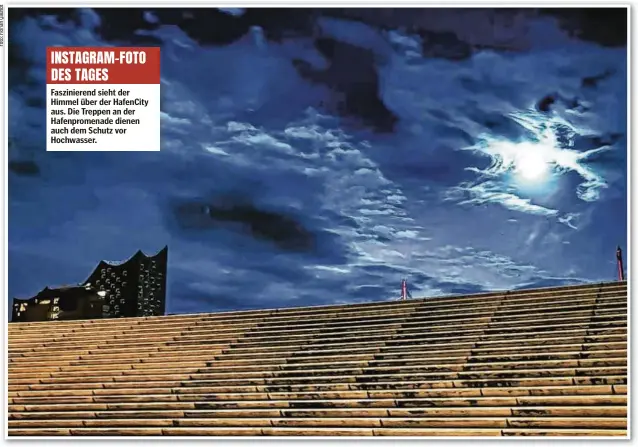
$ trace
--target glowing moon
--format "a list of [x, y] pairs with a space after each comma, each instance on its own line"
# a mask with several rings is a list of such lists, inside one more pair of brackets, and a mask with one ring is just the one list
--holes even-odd
[[523, 151], [516, 157], [515, 170], [516, 174], [522, 179], [527, 181], [536, 182], [542, 181], [546, 177], [550, 170], [550, 166], [548, 161], [540, 151], [528, 150], [523, 152]]

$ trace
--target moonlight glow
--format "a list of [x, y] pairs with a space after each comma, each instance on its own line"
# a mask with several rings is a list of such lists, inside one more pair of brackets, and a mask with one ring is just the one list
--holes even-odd
[[514, 173], [522, 180], [530, 182], [542, 182], [547, 178], [551, 167], [549, 162], [542, 152], [541, 148], [535, 148], [535, 151], [522, 152], [516, 156], [516, 159], [514, 163]]
[[[495, 181], [500, 182], [503, 188], [512, 186], [526, 193], [533, 191], [545, 191], [553, 179], [570, 171], [577, 173], [583, 180], [577, 192], [579, 199], [590, 202], [598, 199], [600, 189], [606, 187], [605, 181], [586, 161], [593, 154], [610, 150], [612, 146], [606, 146], [585, 151], [573, 150], [574, 136], [579, 135], [588, 135], [596, 133], [586, 128], [578, 128], [558, 116], [550, 116], [531, 110], [511, 113], [509, 117], [522, 127], [527, 133], [527, 138], [511, 140], [499, 135], [483, 134], [479, 136], [477, 143], [464, 149], [491, 158], [491, 164], [485, 168], [471, 167], [466, 169], [476, 172], [479, 176], [473, 186], [473, 191], [481, 191]], [[559, 142], [557, 129], [561, 129], [561, 137]]]

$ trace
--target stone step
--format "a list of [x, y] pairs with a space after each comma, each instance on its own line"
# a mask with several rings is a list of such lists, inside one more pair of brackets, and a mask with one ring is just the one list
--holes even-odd
[[[589, 336], [583, 335], [567, 337], [541, 337], [533, 339], [515, 339], [490, 341], [486, 340], [476, 342], [472, 339], [461, 343], [456, 339], [449, 340], [444, 338], [435, 341], [423, 340], [423, 346], [416, 348], [413, 343], [405, 346], [390, 340], [384, 344], [364, 342], [348, 347], [348, 351], [363, 350], [373, 350], [381, 352], [396, 352], [411, 351], [417, 349], [451, 349], [455, 347], [477, 347], [474, 349], [538, 349], [543, 346], [561, 342], [570, 343], [587, 343], [626, 342], [626, 334], [617, 334], [613, 335], [595, 335]], [[338, 343], [327, 343], [322, 346], [309, 348], [300, 346], [272, 347], [235, 347], [231, 348], [227, 345], [218, 345], [217, 349], [219, 349], [225, 358], [246, 358], [253, 359], [268, 356], [277, 356], [292, 352], [296, 356], [313, 355], [314, 352], [343, 352], [343, 346]], [[127, 353], [133, 354], [139, 351], [138, 347], [143, 347], [145, 352], [173, 352], [186, 349], [182, 346], [152, 346], [135, 344], [127, 347], [109, 346], [89, 346], [82, 350], [72, 352], [96, 354]], [[201, 345], [189, 344], [189, 350], [212, 350], [212, 345], [203, 342]], [[40, 353], [29, 351], [18, 354], [24, 357], [41, 357]], [[59, 356], [61, 351], [57, 351], [57, 356], [53, 354], [48, 354], [47, 358]]]
[[107, 418], [99, 420], [83, 419], [78, 420], [24, 421], [9, 421], [10, 428], [43, 428], [54, 427], [61, 428], [84, 427], [145, 427], [152, 426], [171, 427], [175, 426], [188, 427], [278, 427], [389, 427], [406, 428], [415, 427], [438, 428], [582, 428], [627, 429], [627, 417], [538, 417], [414, 417], [379, 417], [379, 414], [369, 409], [371, 416], [352, 416], [334, 417], [320, 416], [268, 418], [251, 417], [231, 418], [207, 418], [201, 419], [191, 418], [151, 419], [144, 417], [137, 419], [127, 419]]
[[[494, 318], [494, 310], [484, 311], [473, 309], [458, 315], [451, 315], [445, 312], [438, 315], [423, 315], [417, 314], [395, 315], [384, 315], [376, 319], [359, 320], [355, 323], [349, 322], [311, 323], [293, 326], [285, 325], [272, 327], [260, 326], [252, 329], [249, 333], [258, 333], [263, 335], [274, 334], [279, 334], [283, 331], [289, 334], [297, 334], [312, 333], [316, 331], [326, 332], [331, 330], [356, 329], [367, 326], [390, 326], [399, 325], [404, 328], [419, 327], [425, 325], [442, 325], [447, 326], [451, 325], [478, 324], [485, 322], [499, 323], [503, 325], [513, 325], [531, 321], [547, 321], [547, 317], [538, 317], [522, 314], [516, 320], [504, 317]], [[556, 312], [552, 321], [562, 320], [568, 318], [614, 319], [618, 315], [627, 316], [620, 305], [616, 307], [611, 307], [598, 310], [592, 307], [574, 311]], [[218, 331], [215, 327], [199, 326], [190, 328], [184, 333], [193, 334], [201, 334]]]
[[[494, 369], [515, 369], [532, 367], [537, 364], [547, 365], [555, 367], [588, 366], [626, 366], [626, 350], [609, 351], [601, 351], [599, 356], [596, 351], [590, 351], [588, 357], [580, 352], [527, 355], [480, 356], [435, 357], [414, 357], [410, 359], [375, 360], [365, 359], [360, 360], [298, 363], [294, 364], [282, 363], [271, 364], [230, 366], [226, 364], [219, 365], [214, 361], [204, 361], [208, 371], [225, 371], [218, 376], [223, 377], [228, 374], [232, 374], [256, 371], [260, 372], [271, 372], [274, 376], [287, 374], [302, 375], [307, 371], [311, 373], [324, 370], [340, 370], [337, 368], [353, 368], [360, 369], [364, 372], [384, 371], [398, 369], [408, 371], [415, 367], [426, 369], [439, 368], [448, 369], [463, 364], [463, 370], [469, 371], [477, 369], [482, 369], [488, 366]], [[47, 385], [26, 385], [10, 383], [9, 390], [15, 391], [22, 389], [46, 389]], [[178, 362], [179, 358], [173, 358], [176, 365], [190, 364], [190, 362]], [[80, 364], [91, 365], [95, 363], [72, 362], [73, 366]], [[86, 383], [75, 386], [99, 386]], [[109, 364], [108, 360], [96, 364]], [[155, 359], [148, 359], [153, 362], [148, 364], [154, 364]]]
[[[526, 330], [492, 333], [484, 333], [477, 331], [470, 335], [466, 335], [461, 331], [454, 333], [449, 332], [413, 334], [378, 335], [342, 338], [336, 337], [314, 341], [288, 342], [250, 342], [222, 343], [204, 340], [170, 341], [165, 343], [164, 347], [169, 347], [186, 349], [203, 348], [225, 350], [232, 350], [237, 353], [255, 351], [283, 351], [292, 349], [299, 350], [311, 350], [319, 348], [333, 348], [380, 347], [384, 345], [388, 348], [399, 345], [404, 347], [409, 346], [428, 344], [456, 344], [464, 342], [475, 342], [479, 348], [484, 343], [491, 343], [512, 344], [512, 340], [518, 340], [518, 344], [528, 345], [536, 343], [536, 339], [546, 339], [550, 336], [563, 338], [567, 337], [582, 336], [599, 337], [603, 335], [617, 335], [622, 336], [626, 334], [626, 324], [608, 327], [596, 324], [588, 328], [574, 327], [561, 328], [557, 327], [531, 327]], [[101, 345], [101, 349], [124, 348], [134, 351], [150, 346], [160, 348], [155, 342], [127, 342], [116, 345]], [[73, 345], [65, 350], [58, 346], [57, 352], [61, 354], [68, 351], [75, 351]], [[81, 349], [100, 349], [97, 345], [76, 346]]]
[[[155, 363], [162, 358], [155, 355], [151, 358], [145, 358], [137, 359], [139, 364], [125, 364], [114, 360], [111, 368], [97, 364], [89, 368], [80, 361], [80, 365], [56, 366], [54, 362], [49, 362], [50, 366], [38, 368], [37, 373], [33, 373], [33, 369], [28, 367], [28, 363], [9, 363], [9, 378], [49, 377], [51, 372], [72, 372], [76, 370], [90, 371], [88, 370], [111, 371], [116, 372], [131, 369], [153, 369]], [[375, 351], [381, 353], [378, 355], [402, 354], [406, 352], [439, 352], [451, 345], [440, 343], [429, 343], [432, 339], [421, 339], [402, 347], [394, 344], [394, 340], [387, 342], [385, 347], [376, 346]], [[564, 339], [558, 339], [537, 337], [533, 345], [529, 339], [524, 349], [540, 348], [546, 344], [550, 346], [562, 340], [567, 341], [579, 341], [608, 342], [602, 346], [612, 346], [608, 343], [627, 343], [621, 340], [627, 336], [614, 334], [610, 336], [601, 336]], [[480, 337], [481, 340], [465, 344], [468, 348], [472, 347], [472, 351], [464, 351], [463, 354], [491, 352], [495, 349], [500, 348], [516, 347], [515, 339], [502, 343], [497, 340], [487, 341], [488, 337]], [[193, 363], [183, 362], [166, 362], [166, 368], [186, 367], [190, 365], [215, 366], [217, 361], [226, 357], [217, 351], [212, 351], [213, 358], [203, 362], [197, 361]], [[267, 358], [272, 358], [272, 354], [256, 353], [250, 355], [256, 361], [264, 360], [264, 365], [268, 364]], [[588, 353], [581, 357], [590, 358], [595, 357], [593, 349], [585, 349]], [[302, 353], [309, 357], [315, 353], [306, 347], [307, 351]], [[502, 349], [501, 354], [509, 355], [513, 350]], [[305, 357], [293, 350], [293, 354], [301, 360]], [[279, 354], [282, 360], [287, 358], [285, 354], [291, 354], [289, 352]], [[525, 340], [521, 340], [519, 345], [525, 343]], [[409, 351], [403, 348], [409, 346]], [[296, 359], [290, 363], [297, 363]], [[188, 355], [183, 358], [188, 360]], [[597, 351], [601, 350], [599, 345]], [[467, 354], [468, 358], [473, 357]]]
[[179, 402], [148, 404], [118, 403], [114, 404], [38, 405], [14, 406], [24, 411], [10, 411], [9, 419], [128, 418], [195, 417], [252, 417], [266, 414], [276, 417], [302, 417], [311, 416], [350, 417], [358, 415], [377, 416], [409, 416], [410, 414], [422, 416], [430, 409], [432, 413], [449, 411], [466, 412], [481, 408], [480, 412], [489, 412], [507, 408], [507, 415], [531, 415], [535, 412], [547, 415], [557, 415], [557, 413], [575, 412], [579, 409], [596, 408], [598, 412], [606, 412], [606, 416], [615, 415], [626, 416], [626, 397], [616, 396], [552, 396], [552, 398], [535, 396], [522, 398], [503, 397], [453, 398], [434, 398], [327, 400], [290, 401], [286, 400], [246, 401]]
[[[356, 391], [348, 390], [301, 392], [275, 392], [261, 393], [253, 391], [218, 392], [214, 394], [190, 394], [186, 397], [168, 394], [142, 396], [126, 395], [112, 396], [106, 401], [98, 396], [83, 400], [77, 399], [57, 399], [50, 397], [14, 399], [24, 404], [11, 404], [8, 410], [12, 412], [47, 411], [71, 411], [85, 409], [112, 410], [168, 408], [173, 409], [193, 409], [202, 404], [214, 408], [209, 399], [215, 398], [219, 407], [237, 406], [239, 401], [245, 408], [258, 407], [318, 407], [324, 406], [335, 407], [361, 407], [391, 405], [412, 399], [450, 398], [550, 396], [582, 396], [581, 402], [607, 402], [609, 396], [613, 394], [616, 400], [627, 401], [620, 396], [626, 395], [626, 387], [623, 394], [615, 385], [573, 386], [535, 387], [456, 388], [366, 390]], [[263, 398], [268, 400], [255, 401], [254, 398]], [[138, 397], [134, 400], [127, 400], [128, 397]]]
[[[469, 361], [474, 361], [483, 357], [492, 359], [496, 357], [519, 358], [523, 356], [534, 357], [545, 355], [556, 358], [595, 357], [608, 357], [619, 351], [606, 344], [604, 349], [584, 349], [582, 345], [566, 345], [565, 351], [537, 348], [541, 353], [530, 352], [522, 354], [513, 354], [514, 349], [503, 349], [499, 351], [482, 353], [478, 350], [474, 354], [471, 347], [461, 350], [431, 351], [413, 350], [406, 354], [382, 354], [380, 349], [376, 349], [372, 352], [357, 355], [356, 351], [349, 355], [318, 355], [293, 358], [280, 354], [275, 357], [259, 357], [259, 364], [264, 366], [269, 365], [291, 365], [311, 363], [317, 363], [324, 359], [331, 362], [366, 360], [378, 362], [396, 362], [408, 355], [410, 360], [418, 358], [426, 358], [439, 359], [445, 354]], [[63, 355], [41, 358], [30, 356], [10, 359], [9, 366], [11, 371], [21, 368], [43, 366], [61, 366], [109, 364], [124, 364], [161, 362], [192, 361], [201, 360], [212, 362], [216, 365], [231, 368], [238, 368], [243, 365], [254, 366], [254, 357], [243, 360], [226, 359], [220, 350], [199, 350], [176, 351], [173, 355], [167, 352], [148, 352], [134, 357], [132, 353], [109, 355]], [[621, 345], [623, 349], [627, 345]]]
[[29, 412], [9, 412], [9, 427], [47, 426], [37, 424], [52, 423], [48, 426], [62, 426], [60, 420], [95, 419], [153, 419], [176, 418], [233, 418], [324, 417], [491, 417], [495, 416], [504, 417], [512, 416], [517, 417], [627, 417], [627, 406], [531, 406], [522, 407], [496, 406], [467, 407], [469, 406], [447, 407], [384, 407], [384, 401], [375, 401], [374, 405], [345, 408], [326, 408], [328, 407], [290, 409], [286, 407], [270, 408], [197, 410], [183, 406], [163, 409], [153, 409], [135, 408], [125, 412], [123, 408], [112, 408], [96, 411], [84, 406], [70, 409], [48, 410], [40, 409]]
[[[109, 336], [100, 335], [91, 337], [87, 336], [70, 336], [56, 337], [52, 339], [38, 340], [29, 339], [19, 340], [11, 339], [11, 351], [15, 351], [30, 348], [45, 348], [55, 344], [60, 347], [65, 346], [82, 348], [82, 343], [86, 345], [95, 342], [115, 343], [145, 339], [138, 334], [131, 333], [129, 334], [117, 334]], [[207, 333], [199, 333], [193, 330], [181, 330], [165, 333], [158, 337], [156, 333], [149, 334], [148, 342], [154, 343], [199, 337]], [[239, 331], [231, 332], [217, 332], [213, 329], [208, 335], [221, 342], [234, 340], [242, 337], [271, 338], [282, 333], [274, 333], [270, 335], [255, 335]], [[416, 328], [421, 330], [439, 327], [444, 329], [453, 327], [454, 323], [448, 323], [444, 320], [433, 322], [429, 324], [418, 324], [408, 326], [411, 320], [417, 323], [419, 316], [415, 316], [408, 320], [403, 320], [404, 329]], [[615, 309], [609, 309], [613, 313], [601, 314], [593, 314], [590, 321], [599, 323], [609, 320], [616, 320], [623, 316]], [[357, 333], [366, 330], [392, 330], [395, 326], [381, 325], [375, 328], [368, 325], [359, 326], [355, 325], [347, 330]], [[520, 321], [519, 326], [523, 321], [536, 320], [550, 324], [561, 324], [563, 319], [552, 320], [548, 321], [547, 318], [538, 317], [525, 313], [524, 319]], [[323, 328], [319, 332], [311, 330], [306, 332], [290, 332], [290, 338], [301, 337], [321, 333], [330, 333], [331, 328]], [[501, 318], [495, 315], [490, 323], [495, 327], [493, 328], [511, 326], [518, 323], [510, 318], [503, 321], [496, 321], [495, 318]], [[458, 321], [456, 326], [461, 327], [471, 325], [478, 327], [489, 321], [490, 316], [483, 316], [478, 322]], [[333, 332], [340, 333], [335, 327]]]
[[[247, 337], [263, 339], [281, 336], [281, 331], [269, 333], [261, 331], [246, 333], [246, 330], [223, 331], [212, 329], [206, 331], [190, 327], [164, 331], [158, 337], [157, 332], [151, 332], [140, 334], [134, 332], [106, 334], [102, 333], [89, 335], [84, 334], [65, 334], [61, 336], [50, 338], [45, 341], [35, 340], [31, 337], [21, 338], [12, 338], [12, 350], [34, 347], [46, 347], [56, 342], [59, 346], [71, 345], [81, 345], [81, 343], [106, 341], [112, 343], [117, 340], [128, 341], [139, 339], [144, 340], [143, 335], [147, 335], [149, 340], [161, 341], [179, 338], [186, 339], [204, 336], [213, 337], [222, 341], [234, 340], [238, 337]], [[285, 332], [289, 338], [300, 337], [321, 333], [328, 333], [355, 332], [366, 329], [373, 330], [372, 325], [373, 321], [365, 320], [366, 325], [351, 324], [344, 322], [342, 326], [329, 327], [325, 325], [305, 330], [296, 330], [291, 327]], [[444, 321], [434, 321], [430, 324], [417, 324], [427, 318], [417, 314], [411, 317], [401, 318], [393, 322], [397, 325], [403, 324], [406, 330], [413, 326], [407, 326], [413, 320], [415, 328], [424, 329], [432, 327], [448, 328], [455, 324]], [[491, 315], [488, 315], [473, 323], [466, 321], [456, 323], [458, 327], [472, 325], [478, 327], [490, 321]], [[499, 327], [511, 326], [517, 323], [509, 318], [504, 321], [492, 321], [492, 325]], [[594, 320], [617, 319], [624, 314], [602, 314], [599, 319], [593, 314]], [[387, 331], [393, 329], [395, 325], [379, 324], [376, 329]], [[563, 319], [559, 319], [551, 322], [558, 325]], [[501, 310], [495, 316], [496, 318], [507, 310]], [[536, 320], [547, 323], [547, 319], [536, 318]], [[528, 321], [531, 317], [527, 312], [524, 316]], [[388, 321], [387, 316], [383, 316], [381, 321]], [[545, 308], [536, 308], [540, 310]]]
[[392, 437], [407, 436], [440, 437], [466, 437], [475, 436], [479, 437], [496, 436], [588, 436], [607, 437], [612, 436], [627, 437], [627, 431], [622, 429], [507, 429], [441, 428], [387, 428], [371, 429], [349, 428], [295, 428], [281, 427], [259, 428], [233, 427], [207, 428], [175, 427], [171, 428], [121, 428], [107, 429], [93, 428], [71, 429], [64, 428], [24, 429], [9, 429], [8, 436], [85, 436], [89, 437], [102, 436], [204, 436], [208, 437], [215, 436], [233, 437], [248, 436], [314, 436], [318, 437], [337, 436], [388, 436]]
[[[333, 368], [333, 366], [339, 366], [339, 362], [317, 363], [315, 368], [310, 368], [306, 365], [264, 365], [260, 367], [245, 365], [230, 367], [226, 365], [217, 366], [214, 360], [203, 360], [164, 362], [155, 358], [145, 362], [119, 364], [115, 362], [92, 364], [80, 361], [74, 362], [67, 366], [39, 366], [37, 371], [46, 372], [69, 372], [80, 371], [84, 373], [95, 371], [106, 374], [110, 371], [120, 371], [146, 369], [157, 369], [164, 370], [197, 367], [200, 371], [205, 370], [211, 374], [219, 370], [219, 377], [225, 376], [229, 374], [246, 377], [254, 376], [251, 371], [264, 371], [269, 376], [276, 376], [310, 374], [322, 370], [331, 370], [338, 371], [349, 367]], [[496, 362], [489, 357], [482, 362], [478, 359], [467, 357], [448, 358], [447, 362], [440, 358], [435, 362], [429, 362], [425, 359], [411, 361], [403, 360], [389, 360], [384, 362], [364, 360], [345, 362], [350, 367], [362, 371], [358, 373], [399, 369], [412, 372], [415, 368], [431, 369], [438, 367], [442, 370], [457, 370], [461, 367], [465, 370], [478, 370], [490, 366], [494, 369], [523, 369], [534, 368], [534, 364], [552, 367], [615, 366], [626, 364], [626, 359], [620, 351], [618, 357], [592, 358], [580, 358], [581, 356], [563, 359], [511, 360]], [[16, 374], [29, 372], [33, 369], [27, 365], [19, 365], [10, 367], [10, 373]]]
[[[104, 402], [116, 400], [141, 402], [157, 400], [168, 401], [196, 400], [198, 396], [223, 395], [227, 393], [264, 393], [268, 394], [286, 392], [298, 395], [321, 395], [325, 392], [339, 392], [346, 396], [366, 397], [375, 396], [387, 396], [411, 390], [419, 393], [423, 396], [433, 396], [441, 394], [442, 390], [454, 388], [453, 395], [463, 393], [487, 395], [499, 395], [501, 388], [506, 395], [516, 392], [517, 396], [526, 391], [531, 395], [542, 394], [626, 394], [626, 384], [627, 380], [625, 376], [609, 376], [605, 377], [581, 377], [577, 378], [559, 377], [523, 378], [506, 380], [500, 379], [400, 382], [323, 383], [283, 385], [255, 385], [215, 386], [195, 378], [181, 382], [174, 386], [167, 386], [163, 394], [140, 394], [140, 382], [134, 382], [133, 394], [118, 394], [114, 396], [89, 394], [66, 396], [43, 395], [28, 397], [14, 397], [9, 399], [10, 404], [25, 404], [41, 402], [63, 403], [84, 402]], [[190, 395], [179, 394], [178, 389], [182, 387], [192, 387]], [[150, 382], [150, 387], [157, 391], [157, 387], [152, 385], [159, 383], [160, 379], [155, 382]], [[124, 383], [131, 383], [132, 378], [122, 377]]]
[[124, 436], [160, 435], [165, 436], [322, 436], [526, 436], [541, 435], [572, 436], [591, 435], [627, 436], [627, 283], [623, 282], [547, 289], [403, 301], [231, 312], [199, 315], [9, 325], [9, 436]]
[[[502, 429], [502, 436], [522, 436], [543, 437], [545, 436], [558, 437], [562, 436], [569, 437], [585, 436], [590, 437], [627, 437], [627, 430], [619, 429], [556, 429]], [[408, 435], [409, 431], [405, 431], [404, 436]], [[395, 432], [394, 436], [402, 436]], [[414, 432], [411, 436], [417, 436]]]
[[[462, 296], [421, 299], [407, 302], [395, 302], [369, 303], [358, 305], [317, 306], [310, 308], [299, 308], [268, 310], [225, 312], [214, 314], [205, 314], [161, 317], [128, 318], [120, 319], [116, 322], [103, 320], [88, 320], [57, 322], [53, 324], [40, 322], [12, 324], [9, 325], [9, 332], [33, 332], [29, 329], [40, 328], [36, 333], [49, 333], [55, 331], [78, 328], [85, 326], [106, 326], [112, 328], [120, 326], [126, 327], [132, 324], [161, 325], [167, 323], [183, 322], [188, 323], [199, 321], [205, 321], [231, 319], [246, 319], [246, 317], [254, 316], [264, 318], [270, 316], [279, 315], [299, 316], [302, 312], [307, 312], [312, 315], [322, 311], [339, 310], [372, 309], [376, 308], [383, 309], [387, 307], [410, 307], [422, 303], [430, 305], [434, 302], [441, 304], [446, 302], [468, 304], [491, 297], [503, 297], [504, 293], [491, 293], [466, 297]], [[566, 292], [572, 295], [595, 293], [611, 293], [626, 294], [626, 285], [618, 285], [612, 283], [602, 286], [587, 286], [580, 288], [569, 287], [561, 289], [549, 290], [529, 290], [510, 293], [506, 295], [509, 300], [520, 295], [525, 297], [546, 296], [565, 296]]]
[[[431, 353], [461, 352], [466, 353], [487, 354], [492, 353], [513, 351], [518, 352], [536, 352], [546, 350], [559, 350], [566, 346], [572, 346], [581, 347], [585, 351], [596, 347], [600, 349], [616, 347], [626, 348], [626, 336], [598, 336], [583, 344], [584, 337], [561, 339], [552, 338], [535, 340], [536, 344], [521, 345], [525, 340], [515, 339], [496, 345], [487, 344], [483, 347], [476, 347], [475, 342], [432, 344], [422, 347], [394, 345], [390, 346], [365, 346], [353, 347], [349, 352], [366, 354], [370, 353], [389, 358], [426, 352]], [[230, 349], [224, 349], [216, 360], [241, 361], [252, 362], [257, 358], [261, 359], [272, 358], [285, 358], [297, 361], [322, 355], [335, 355], [344, 353], [342, 349], [327, 347], [318, 347], [320, 348], [299, 350], [294, 348], [288, 349], [258, 351], [254, 349]], [[548, 343], [540, 343], [544, 341]]]
[[[627, 366], [618, 367], [562, 368], [523, 370], [442, 371], [405, 373], [380, 372], [376, 374], [319, 374], [311, 378], [304, 376], [273, 377], [263, 374], [256, 377], [234, 378], [227, 378], [209, 374], [203, 375], [198, 387], [172, 388], [181, 393], [190, 392], [207, 384], [212, 387], [223, 385], [227, 386], [238, 385], [276, 385], [314, 383], [345, 383], [399, 381], [405, 382], [412, 381], [472, 380], [500, 379], [504, 381], [521, 378], [535, 378], [577, 376], [585, 377], [626, 376], [627, 372]], [[129, 394], [130, 390], [123, 388], [67, 390], [60, 390], [52, 389], [41, 391], [36, 390], [20, 391], [8, 391], [8, 397], [21, 397], [41, 395], [60, 395], [75, 396], [95, 394]], [[135, 392], [146, 394], [156, 394], [159, 389], [163, 393], [167, 388], [147, 388], [137, 387]]]

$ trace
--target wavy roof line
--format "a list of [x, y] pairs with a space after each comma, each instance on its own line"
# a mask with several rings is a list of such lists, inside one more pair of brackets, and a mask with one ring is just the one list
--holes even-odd
[[126, 260], [122, 261], [103, 260], [100, 262], [112, 266], [119, 266], [127, 263], [135, 259], [136, 257], [141, 256], [148, 259], [154, 258], [160, 255], [164, 251], [168, 250], [168, 246], [166, 246], [160, 250], [156, 253], [152, 255], [147, 254], [141, 250], [139, 250]]
[[141, 256], [147, 259], [153, 259], [169, 249], [167, 245], [153, 255], [148, 255], [141, 250], [139, 250], [130, 257], [124, 261], [109, 261], [101, 260], [84, 281], [82, 282], [69, 285], [65, 285], [57, 287], [52, 287], [46, 286], [34, 295], [28, 298], [22, 298], [14, 297], [13, 300], [27, 301], [37, 296], [47, 290], [53, 290], [70, 288], [83, 287], [90, 279], [93, 275], [102, 265], [111, 266], [122, 266], [134, 260], [138, 257]]

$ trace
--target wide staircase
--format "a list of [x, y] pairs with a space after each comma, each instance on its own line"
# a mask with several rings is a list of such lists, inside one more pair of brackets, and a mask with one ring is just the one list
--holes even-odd
[[172, 316], [84, 321], [21, 323], [9, 324], [9, 436], [134, 436], [259, 436], [627, 436], [627, 282], [613, 283], [362, 304]]

